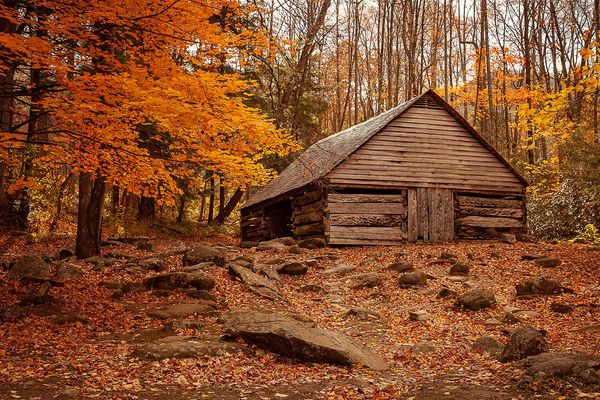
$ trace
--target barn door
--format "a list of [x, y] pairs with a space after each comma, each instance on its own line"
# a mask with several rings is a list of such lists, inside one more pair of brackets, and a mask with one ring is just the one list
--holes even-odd
[[435, 242], [450, 241], [454, 239], [454, 200], [452, 191], [448, 189], [428, 188], [414, 188], [408, 190], [408, 242], [415, 242], [420, 239], [426, 242]]

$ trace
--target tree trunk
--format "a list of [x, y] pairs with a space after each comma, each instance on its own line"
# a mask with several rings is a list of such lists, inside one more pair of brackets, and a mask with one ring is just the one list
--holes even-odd
[[208, 216], [207, 223], [210, 225], [213, 221], [214, 213], [215, 191], [215, 184], [214, 177], [211, 176], [210, 181], [210, 195], [209, 199]]
[[139, 203], [138, 212], [138, 220], [151, 220], [155, 218], [155, 199], [153, 198], [142, 196]]
[[242, 198], [244, 193], [239, 187], [234, 193], [230, 199], [227, 204], [219, 213], [216, 218], [217, 224], [222, 225], [233, 211], [239, 202]]
[[184, 221], [185, 215], [186, 196], [185, 194], [180, 197], [180, 200], [178, 210], [178, 214], [176, 220], [177, 223], [181, 223]]
[[79, 179], [79, 193], [78, 216], [76, 247], [76, 254], [78, 259], [85, 259], [100, 254], [101, 248], [101, 239], [102, 215], [104, 204], [106, 185], [104, 177], [100, 176], [93, 179], [89, 173], [81, 173]]

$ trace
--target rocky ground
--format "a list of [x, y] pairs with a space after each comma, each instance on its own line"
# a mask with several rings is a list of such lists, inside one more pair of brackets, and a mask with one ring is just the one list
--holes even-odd
[[0, 312], [0, 399], [8, 398], [295, 399], [519, 399], [600, 398], [600, 248], [582, 244], [508, 243], [482, 242], [361, 248], [321, 248], [318, 240], [299, 243], [284, 239], [241, 250], [231, 238], [177, 241], [124, 238], [106, 241], [102, 257], [77, 262], [64, 242], [25, 244], [21, 238], [1, 237]]

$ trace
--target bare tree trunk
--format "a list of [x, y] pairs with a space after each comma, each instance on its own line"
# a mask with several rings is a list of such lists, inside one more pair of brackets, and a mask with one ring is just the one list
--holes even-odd
[[222, 225], [231, 214], [235, 208], [242, 198], [244, 193], [239, 187], [234, 193], [227, 203], [227, 204], [219, 213], [216, 218], [217, 224]]
[[208, 217], [207, 221], [209, 225], [212, 224], [214, 215], [215, 192], [215, 182], [214, 177], [211, 176], [210, 181], [210, 193], [208, 211]]
[[79, 194], [76, 254], [78, 259], [85, 259], [100, 254], [101, 248], [102, 214], [103, 212], [106, 186], [104, 178], [100, 175], [93, 179], [90, 173], [81, 173], [79, 179]]

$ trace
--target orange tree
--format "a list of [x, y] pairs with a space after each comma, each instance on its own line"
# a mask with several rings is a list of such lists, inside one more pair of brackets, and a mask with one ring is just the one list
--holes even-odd
[[[236, 73], [223, 74], [224, 67], [240, 71], [251, 62], [253, 52], [259, 50], [264, 40], [260, 32], [245, 30], [235, 17], [253, 12], [237, 1], [215, 0], [31, 0], [22, 2], [4, 1], [0, 9], [2, 21], [15, 27], [0, 34], [0, 56], [3, 60], [1, 74], [11, 77], [14, 89], [12, 96], [20, 101], [25, 93], [28, 103], [9, 124], [2, 124], [0, 153], [7, 163], [16, 149], [25, 148], [25, 158], [51, 165], [68, 165], [79, 174], [79, 196], [77, 242], [76, 249], [78, 257], [85, 258], [99, 253], [102, 211], [107, 184], [114, 184], [140, 195], [171, 200], [179, 191], [175, 180], [182, 178], [193, 178], [198, 166], [224, 177], [233, 184], [244, 187], [265, 179], [269, 172], [258, 162], [266, 155], [287, 153], [296, 146], [291, 138], [277, 129], [256, 110], [245, 105], [249, 84]], [[25, 191], [33, 181], [25, 167], [19, 182]], [[161, 152], [152, 151], [149, 142], [160, 143]], [[21, 93], [17, 82], [23, 82], [27, 90]], [[42, 150], [34, 153], [28, 150], [33, 144]]]

